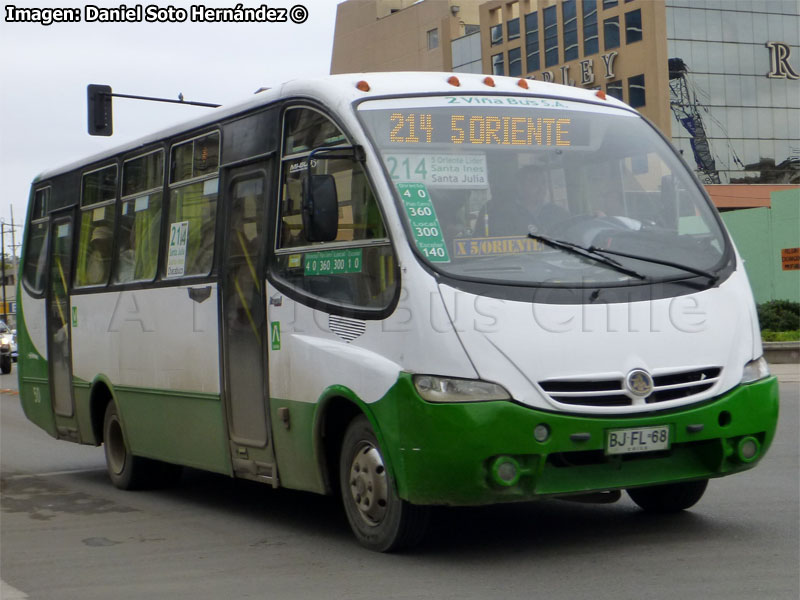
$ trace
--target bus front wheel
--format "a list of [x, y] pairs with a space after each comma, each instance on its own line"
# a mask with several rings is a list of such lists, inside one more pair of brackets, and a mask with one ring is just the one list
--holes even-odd
[[159, 487], [171, 484], [179, 478], [182, 470], [180, 466], [165, 463], [138, 456], [133, 455], [125, 438], [120, 417], [114, 402], [110, 401], [106, 408], [103, 426], [103, 438], [105, 455], [108, 474], [114, 486], [120, 489], [129, 490]]
[[701, 480], [629, 489], [628, 494], [635, 503], [646, 512], [661, 513], [675, 513], [689, 508], [697, 503], [702, 497], [707, 487], [708, 479]]
[[424, 536], [429, 519], [429, 508], [412, 505], [398, 497], [384, 461], [377, 439], [367, 418], [362, 415], [352, 421], [344, 436], [340, 458], [340, 488], [345, 511], [352, 530], [360, 543], [369, 549], [381, 552], [387, 552], [411, 547], [419, 542]]

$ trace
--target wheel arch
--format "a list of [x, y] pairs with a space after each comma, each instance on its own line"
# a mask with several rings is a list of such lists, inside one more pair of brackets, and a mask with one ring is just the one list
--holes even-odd
[[115, 402], [115, 396], [112, 383], [105, 377], [100, 375], [94, 379], [91, 386], [89, 404], [91, 429], [94, 443], [97, 447], [103, 443], [103, 428], [105, 413], [109, 402]]
[[385, 447], [383, 438], [374, 416], [368, 406], [351, 390], [342, 386], [333, 386], [325, 391], [320, 398], [315, 416], [314, 435], [315, 454], [326, 494], [338, 494], [339, 458], [345, 433], [349, 425], [356, 417], [363, 415], [368, 419], [381, 445]]

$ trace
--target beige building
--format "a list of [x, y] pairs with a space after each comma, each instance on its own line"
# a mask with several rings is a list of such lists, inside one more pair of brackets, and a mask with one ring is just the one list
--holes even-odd
[[451, 40], [478, 31], [480, 0], [349, 0], [338, 5], [330, 73], [421, 70], [428, 71], [452, 71]]
[[603, 90], [635, 107], [658, 126], [667, 136], [671, 135], [666, 25], [666, 10], [664, 2], [647, 0], [489, 0], [480, 6], [482, 60], [483, 72], [501, 75], [521, 76], [564, 84]]
[[[525, 77], [601, 89], [635, 106], [670, 136], [668, 70], [658, 67], [667, 63], [665, 3], [651, 0], [416, 0], [348, 0], [338, 5], [331, 73], [412, 70], [474, 72]], [[627, 13], [637, 14], [634, 20]], [[647, 94], [643, 92], [645, 78]]]

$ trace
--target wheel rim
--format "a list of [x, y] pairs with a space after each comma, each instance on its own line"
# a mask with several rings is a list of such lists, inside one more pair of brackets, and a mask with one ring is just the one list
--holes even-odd
[[379, 451], [373, 444], [365, 441], [361, 443], [354, 455], [350, 469], [349, 484], [352, 499], [358, 510], [359, 515], [368, 525], [375, 526], [382, 522], [388, 509], [389, 499], [389, 485], [385, 467]]
[[120, 474], [124, 469], [126, 460], [127, 452], [125, 445], [120, 422], [117, 418], [112, 418], [109, 423], [106, 439], [108, 462], [110, 468], [116, 474]]

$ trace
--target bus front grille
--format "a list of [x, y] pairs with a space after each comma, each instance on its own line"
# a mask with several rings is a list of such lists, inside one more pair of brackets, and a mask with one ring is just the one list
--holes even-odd
[[646, 398], [636, 396], [626, 388], [624, 376], [599, 379], [569, 379], [547, 380], [538, 382], [542, 389], [555, 402], [574, 406], [611, 407], [656, 403], [691, 397], [706, 391], [713, 387], [719, 379], [722, 369], [718, 367], [707, 367], [686, 371], [661, 372], [653, 376], [653, 390]]

